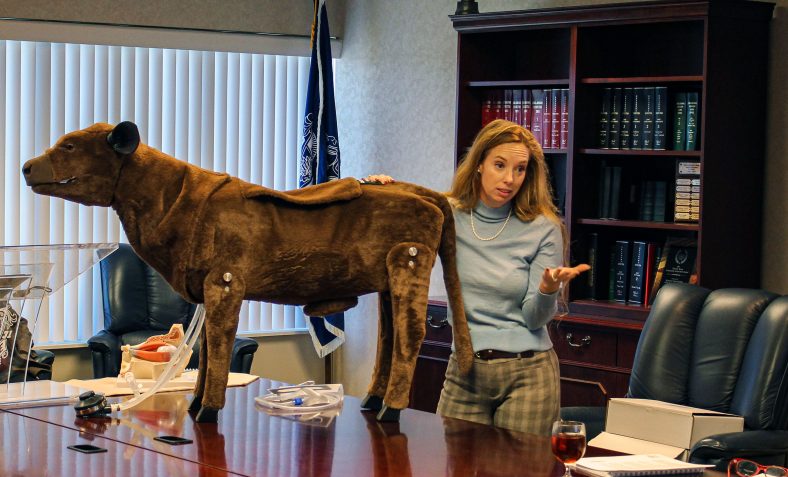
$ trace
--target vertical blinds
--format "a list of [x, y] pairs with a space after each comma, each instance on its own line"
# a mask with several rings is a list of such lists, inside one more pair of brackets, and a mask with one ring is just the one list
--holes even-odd
[[[137, 123], [144, 143], [203, 168], [228, 173], [254, 183], [281, 190], [297, 188], [298, 154], [310, 58], [258, 54], [0, 40], [0, 161], [0, 182], [4, 186], [0, 198], [2, 245], [48, 244], [127, 241], [113, 209], [79, 205], [59, 199], [35, 195], [24, 183], [20, 168], [25, 161], [43, 152], [63, 134], [99, 122], [117, 123], [127, 119]], [[37, 344], [83, 341], [103, 328], [99, 275], [96, 267], [51, 296], [42, 308], [35, 336]], [[239, 331], [261, 332], [305, 329], [304, 317], [300, 308], [247, 301], [242, 307]]]

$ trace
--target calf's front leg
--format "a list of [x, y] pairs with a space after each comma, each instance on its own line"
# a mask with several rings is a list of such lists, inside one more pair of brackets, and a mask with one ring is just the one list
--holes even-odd
[[[217, 422], [219, 410], [223, 408], [225, 403], [225, 394], [230, 366], [233, 344], [239, 320], [239, 314], [245, 292], [245, 284], [243, 278], [232, 272], [222, 271], [216, 272], [212, 271], [207, 276], [204, 283], [204, 301], [206, 313], [204, 349], [200, 351], [204, 356], [206, 366], [201, 406], [195, 418], [196, 422]], [[204, 373], [202, 367], [199, 373]]]

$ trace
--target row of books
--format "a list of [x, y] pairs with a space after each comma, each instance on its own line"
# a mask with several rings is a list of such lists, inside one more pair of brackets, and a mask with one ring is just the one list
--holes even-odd
[[617, 220], [627, 218], [646, 221], [665, 222], [669, 200], [667, 182], [658, 180], [640, 180], [633, 178], [622, 178], [622, 166], [607, 166], [603, 160], [600, 164], [597, 199], [597, 218]]
[[673, 150], [695, 150], [698, 144], [699, 104], [699, 96], [697, 92], [680, 92], [675, 94], [673, 106], [673, 126], [671, 135], [667, 136], [667, 124], [668, 92], [667, 87], [637, 87], [615, 88], [609, 87], [604, 89], [600, 114], [599, 147], [605, 149], [642, 150], [668, 150], [669, 142]]
[[[668, 238], [664, 244], [645, 241], [617, 240], [609, 244], [602, 243], [598, 233], [590, 233], [588, 240], [588, 252], [587, 261], [592, 268], [586, 276], [587, 297], [591, 299], [613, 301], [632, 305], [649, 306], [653, 301], [659, 288], [664, 284], [676, 282], [697, 283], [697, 273], [695, 267], [697, 252], [697, 240], [686, 238]], [[605, 269], [604, 264], [608, 264], [609, 268]]]
[[568, 147], [568, 118], [569, 112], [568, 95], [569, 89], [506, 89], [487, 91], [482, 104], [482, 126], [496, 119], [505, 119], [521, 125], [532, 132], [539, 143], [546, 149], [564, 149]]
[[[683, 222], [698, 223], [700, 218], [701, 188], [701, 164], [698, 159], [675, 159], [675, 177], [672, 181], [660, 180], [650, 177], [643, 177], [642, 171], [637, 168], [627, 168], [617, 165], [608, 165], [604, 160], [599, 162], [596, 218], [604, 219], [620, 220], [622, 219], [661, 222], [671, 219], [675, 222]], [[673, 216], [668, 214], [672, 204]]]

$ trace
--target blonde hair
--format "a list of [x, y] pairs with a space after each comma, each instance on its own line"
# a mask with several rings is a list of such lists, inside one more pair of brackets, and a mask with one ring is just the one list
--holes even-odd
[[541, 215], [557, 224], [562, 224], [558, 211], [553, 202], [553, 196], [549, 178], [549, 170], [546, 164], [543, 150], [530, 131], [513, 122], [498, 119], [489, 123], [479, 131], [470, 149], [461, 161], [456, 171], [448, 197], [452, 200], [453, 205], [460, 210], [469, 211], [475, 207], [480, 199], [481, 191], [481, 177], [477, 170], [491, 149], [505, 143], [522, 143], [529, 153], [524, 182], [512, 201], [515, 213], [522, 221], [530, 221]]

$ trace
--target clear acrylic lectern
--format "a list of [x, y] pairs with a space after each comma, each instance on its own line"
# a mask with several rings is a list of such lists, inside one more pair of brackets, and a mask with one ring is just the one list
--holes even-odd
[[[32, 318], [31, 331], [34, 335], [39, 314], [44, 299], [67, 284], [118, 248], [118, 243], [85, 244], [6, 246], [0, 247], [0, 311], [0, 337], [5, 338], [5, 343], [11, 343], [11, 348], [0, 347], [0, 363], [8, 362], [8, 369], [0, 372], [8, 373], [0, 386], [0, 409], [10, 407], [23, 407], [66, 402], [79, 393], [79, 389], [52, 380], [10, 383], [12, 364], [20, 319], [13, 319], [17, 315]], [[17, 313], [9, 313], [9, 307], [13, 308]], [[27, 378], [27, 362], [23, 377]]]

